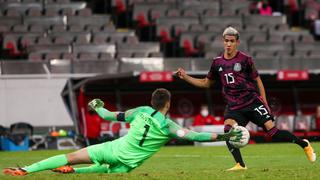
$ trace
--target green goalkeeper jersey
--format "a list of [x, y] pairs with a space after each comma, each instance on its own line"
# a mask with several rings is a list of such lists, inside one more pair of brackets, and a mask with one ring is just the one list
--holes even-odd
[[[148, 106], [142, 106], [134, 109], [131, 109], [125, 112], [125, 121], [130, 123], [130, 129], [128, 134], [112, 142], [113, 152], [116, 157], [123, 163], [130, 167], [134, 168], [142, 164], [144, 160], [148, 159], [150, 157], [159, 150], [165, 144], [172, 138], [180, 138], [193, 141], [212, 141], [211, 133], [199, 133], [189, 130], [184, 129], [180, 126], [164, 116], [163, 114]], [[103, 108], [97, 110], [98, 114], [102, 117], [107, 120], [106, 114], [107, 110]]]
[[114, 153], [119, 159], [123, 163], [133, 168], [139, 166], [143, 161], [147, 159], [155, 153], [166, 143], [170, 140], [168, 126], [169, 120], [162, 113], [158, 112], [152, 108], [147, 106], [143, 106], [130, 110], [126, 112], [126, 122], [130, 122], [130, 129], [127, 135], [114, 141]]

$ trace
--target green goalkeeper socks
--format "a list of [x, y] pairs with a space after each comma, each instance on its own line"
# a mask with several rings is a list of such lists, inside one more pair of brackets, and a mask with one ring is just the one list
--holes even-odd
[[74, 168], [75, 173], [109, 173], [110, 169], [105, 165], [101, 165], [96, 164], [92, 165], [88, 167], [86, 167]]
[[40, 161], [29, 166], [24, 167], [23, 169], [24, 169], [29, 173], [31, 173], [39, 171], [47, 170], [56, 168], [67, 164], [68, 163], [67, 158], [65, 154], [61, 155], [57, 155], [44, 160]]
[[75, 173], [127, 173], [133, 170], [134, 169], [126, 165], [120, 163], [116, 166], [110, 166], [106, 164], [95, 164], [88, 167], [74, 168]]

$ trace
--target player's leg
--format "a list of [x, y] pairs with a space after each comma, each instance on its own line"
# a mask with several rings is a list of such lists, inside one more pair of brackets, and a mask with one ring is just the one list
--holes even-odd
[[[242, 126], [245, 126], [247, 123], [246, 119], [243, 116], [240, 110], [238, 111], [232, 111], [228, 109], [225, 115], [224, 128], [224, 132], [228, 132], [232, 127], [233, 125], [238, 124]], [[244, 162], [242, 158], [241, 152], [240, 152], [239, 148], [234, 147], [233, 145], [228, 142], [230, 141], [226, 141], [227, 146], [229, 151], [232, 155], [235, 161], [236, 161], [236, 165], [232, 168], [228, 169], [229, 171], [238, 170], [242, 170], [246, 169], [245, 163]]]
[[256, 124], [264, 129], [268, 136], [272, 137], [272, 139], [288, 142], [296, 143], [297, 144], [304, 149], [305, 152], [309, 160], [309, 161], [314, 162], [316, 158], [314, 151], [310, 144], [307, 140], [303, 140], [290, 132], [285, 130], [281, 130], [277, 129], [274, 123], [272, 114], [270, 112], [269, 108], [261, 101], [257, 101], [250, 107], [251, 109], [251, 113], [249, 110], [248, 116], [251, 116], [252, 121]]
[[66, 155], [66, 154], [57, 155], [41, 161], [35, 163], [30, 165], [23, 168], [5, 168], [3, 171], [4, 174], [9, 175], [24, 175], [35, 172], [52, 169], [69, 164], [71, 165], [76, 164], [89, 163], [93, 163], [90, 159], [86, 147], [75, 152]]
[[70, 166], [65, 166], [54, 169], [55, 172], [64, 173], [107, 173], [124, 172], [128, 172], [132, 170], [132, 168], [125, 165], [119, 161], [113, 153], [113, 145], [117, 145], [112, 142], [108, 142], [100, 144], [87, 147], [87, 150], [89, 158], [94, 164], [94, 165], [87, 167], [77, 168], [73, 168]]
[[93, 162], [90, 158], [89, 155], [88, 150], [86, 147], [75, 152], [67, 154], [66, 157], [67, 157], [68, 163], [61, 166], [59, 166], [56, 168], [52, 168], [51, 167], [52, 171], [62, 173], [71, 173], [75, 172], [74, 168], [68, 165], [83, 164], [90, 164]]
[[108, 173], [125, 173], [129, 172], [133, 170], [134, 169], [120, 162], [116, 165], [110, 166], [110, 172]]
[[[226, 144], [230, 153], [231, 153], [236, 163], [236, 165], [228, 170], [229, 171], [238, 170], [242, 170], [246, 169], [245, 164], [242, 158], [241, 153], [239, 149], [239, 148], [234, 147], [229, 141], [226, 141]], [[224, 131], [225, 133], [229, 131], [236, 122], [235, 120], [231, 119], [227, 119], [226, 121], [225, 119], [225, 124]]]
[[62, 166], [51, 170], [54, 172], [65, 174], [74, 173], [108, 173], [110, 172], [109, 165], [107, 165], [93, 164], [93, 165], [85, 167], [73, 168], [75, 167], [69, 166]]
[[87, 148], [84, 148], [68, 154], [59, 155], [55, 156], [49, 158], [33, 164], [29, 166], [24, 167], [23, 169], [24, 169], [29, 173], [37, 172], [38, 171], [49, 170], [62, 166], [66, 165], [83, 164], [87, 164], [92, 163], [92, 162], [89, 157], [87, 150]]
[[95, 165], [89, 167], [83, 168], [74, 168], [75, 173], [123, 173], [128, 172], [132, 170], [132, 168], [126, 165], [119, 161], [117, 157], [113, 154], [113, 146], [117, 146], [118, 145], [114, 143], [116, 142], [107, 142], [102, 144], [93, 146], [92, 147], [88, 147], [88, 151], [90, 158], [95, 164]]
[[114, 164], [110, 166], [111, 165], [103, 164], [95, 164], [88, 167], [72, 168], [74, 167], [68, 166], [64, 166], [53, 170], [54, 172], [65, 173], [123, 173], [130, 172], [133, 168], [130, 167], [123, 164], [123, 163], [120, 162], [116, 165]]
[[281, 130], [277, 129], [273, 121], [272, 120], [268, 120], [268, 121], [264, 123], [265, 131], [266, 131], [268, 135], [272, 137], [272, 139], [288, 142], [291, 142], [296, 144], [303, 148], [309, 161], [313, 163], [316, 159], [316, 155], [313, 149], [308, 140], [303, 140], [290, 132], [286, 130]]
[[[107, 166], [99, 166], [102, 164], [109, 164], [108, 161], [112, 162], [110, 157], [113, 157], [112, 148], [111, 142], [105, 142], [107, 143], [103, 143], [90, 146], [86, 148], [86, 156], [90, 163], [94, 163], [94, 165], [92, 166], [81, 168], [74, 168], [70, 166], [63, 166], [52, 170], [55, 172], [64, 173], [87, 173], [85, 172], [91, 173], [94, 171], [105, 172], [109, 171], [103, 168]], [[73, 159], [73, 163], [78, 161], [77, 156], [72, 156], [74, 155], [70, 154], [70, 158]], [[72, 165], [71, 162], [70, 165]]]

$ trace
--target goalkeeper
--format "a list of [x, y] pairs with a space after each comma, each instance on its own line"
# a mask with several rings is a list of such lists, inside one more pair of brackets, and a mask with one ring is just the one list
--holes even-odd
[[[227, 133], [223, 134], [196, 132], [181, 127], [165, 116], [169, 110], [170, 106], [170, 92], [165, 89], [161, 88], [155, 90], [152, 94], [151, 103], [152, 107], [147, 106], [143, 106], [123, 112], [111, 112], [104, 108], [104, 103], [98, 99], [94, 99], [88, 104], [90, 108], [97, 112], [104, 120], [113, 121], [120, 121], [130, 123], [130, 129], [127, 135], [116, 140], [86, 147], [75, 152], [71, 153], [54, 156], [23, 168], [4, 168], [3, 173], [7, 175], [20, 176], [44, 170], [51, 170], [62, 173], [120, 173], [129, 172], [142, 164], [147, 159], [160, 150], [160, 148], [168, 142], [172, 138], [179, 138], [188, 140], [201, 142], [220, 141], [228, 140], [232, 137], [236, 137], [234, 141], [240, 141], [242, 137], [241, 131], [232, 129]], [[74, 168], [70, 166], [77, 164], [94, 164], [87, 167]]]

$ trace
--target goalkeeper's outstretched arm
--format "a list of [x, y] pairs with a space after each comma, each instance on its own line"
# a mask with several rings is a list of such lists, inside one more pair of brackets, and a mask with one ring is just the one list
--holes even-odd
[[102, 100], [98, 99], [91, 100], [88, 104], [89, 109], [94, 111], [103, 119], [107, 121], [116, 121], [131, 122], [133, 118], [132, 118], [133, 113], [137, 110], [136, 109], [132, 109], [128, 110], [125, 112], [116, 111], [114, 112], [107, 110], [109, 109], [104, 108], [104, 103]]
[[182, 139], [193, 141], [202, 142], [222, 141], [224, 141], [228, 140], [232, 137], [236, 137], [235, 141], [240, 141], [240, 140], [242, 136], [242, 132], [237, 130], [231, 129], [228, 133], [220, 134], [215, 133], [197, 132], [193, 131], [182, 127], [170, 120], [169, 125], [169, 132], [171, 137]]
[[102, 100], [98, 99], [94, 99], [88, 103], [88, 107], [89, 109], [94, 111], [103, 119], [109, 121], [117, 121], [117, 117], [120, 112], [112, 112], [104, 108], [104, 102]]

